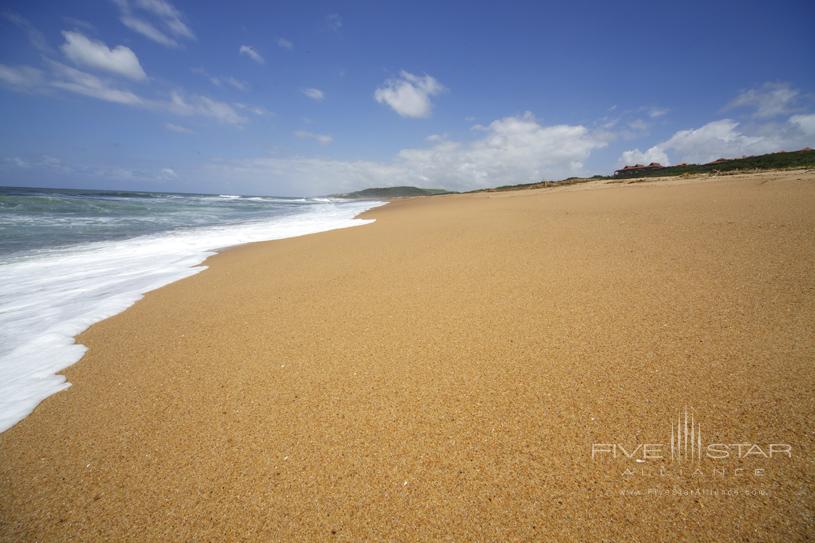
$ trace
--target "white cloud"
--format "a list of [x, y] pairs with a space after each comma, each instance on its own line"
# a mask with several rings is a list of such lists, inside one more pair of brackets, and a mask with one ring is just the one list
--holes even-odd
[[630, 150], [623, 152], [619, 161], [621, 165], [649, 164], [653, 162], [659, 163], [663, 165], [669, 165], [670, 162], [666, 152], [660, 146], [654, 146], [643, 152], [638, 149]]
[[164, 126], [167, 130], [178, 133], [187, 134], [193, 134], [194, 131], [184, 126], [167, 122]]
[[309, 98], [315, 101], [320, 102], [324, 100], [325, 96], [324, 92], [322, 90], [315, 88], [307, 88], [302, 90], [302, 93]]
[[137, 57], [132, 50], [124, 46], [120, 45], [110, 49], [100, 41], [90, 39], [78, 32], [64, 31], [62, 33], [66, 41], [61, 48], [66, 57], [76, 64], [109, 72], [135, 80], [144, 80], [146, 75]]
[[432, 109], [431, 96], [437, 95], [445, 90], [444, 86], [430, 75], [418, 76], [402, 70], [399, 78], [389, 79], [380, 87], [375, 90], [374, 98], [377, 102], [386, 104], [403, 117], [421, 118], [430, 116]]
[[190, 28], [183, 22], [181, 13], [170, 3], [164, 0], [136, 0], [136, 5], [160, 18], [173, 34], [190, 39], [196, 38]]
[[[29, 66], [9, 66], [0, 64], [0, 84], [19, 92], [31, 92], [52, 93], [62, 91], [122, 105], [156, 111], [168, 112], [176, 115], [206, 117], [226, 124], [241, 125], [249, 120], [235, 109], [237, 108], [258, 115], [268, 115], [268, 111], [260, 107], [241, 104], [233, 105], [200, 95], [186, 95], [178, 90], [168, 95], [147, 97], [136, 93], [107, 78], [101, 77], [44, 57], [45, 71]], [[135, 79], [144, 73], [136, 58], [129, 49], [121, 47], [110, 49], [102, 43], [91, 40], [76, 32], [64, 32], [66, 42], [63, 48], [67, 56], [79, 64], [95, 66], [118, 75], [128, 75]], [[224, 78], [225, 83], [238, 88], [243, 83], [233, 78]], [[184, 127], [168, 123], [164, 126], [169, 130], [184, 132]]]
[[507, 117], [491, 122], [474, 141], [460, 142], [437, 138], [426, 147], [403, 149], [390, 161], [361, 161], [298, 157], [267, 157], [210, 163], [206, 168], [208, 177], [215, 179], [231, 178], [247, 192], [269, 192], [273, 188], [265, 183], [274, 183], [274, 188], [293, 194], [343, 192], [371, 186], [390, 186], [403, 184], [464, 190], [504, 184], [532, 182], [545, 178], [554, 179], [583, 173], [583, 164], [592, 151], [606, 145], [605, 137], [579, 125], [541, 125], [529, 112], [519, 116]]
[[772, 83], [768, 82], [760, 87], [744, 91], [728, 104], [725, 109], [744, 108], [754, 109], [753, 116], [759, 118], [768, 118], [788, 113], [790, 112], [798, 96], [799, 92], [787, 83]]
[[239, 54], [244, 55], [248, 57], [257, 63], [261, 64], [265, 64], [265, 60], [253, 47], [246, 45], [242, 45], [239, 49]]
[[283, 37], [278, 37], [277, 42], [276, 42], [279, 47], [285, 49], [291, 50], [295, 47], [294, 46], [293, 42]]
[[224, 79], [225, 83], [240, 91], [244, 91], [248, 90], [249, 86], [245, 81], [239, 80], [233, 77], [229, 76]]
[[[158, 111], [163, 111], [182, 116], [200, 116], [210, 118], [226, 124], [241, 125], [247, 122], [247, 118], [237, 112], [233, 105], [200, 95], [185, 95], [178, 91], [172, 92], [168, 98], [147, 98], [115, 84], [108, 80], [52, 60], [46, 60], [50, 73], [46, 74], [37, 69], [25, 66], [21, 67], [11, 67], [0, 64], [0, 82], [18, 91], [35, 91], [46, 92], [60, 90], [118, 104]], [[238, 104], [239, 108], [258, 115], [269, 114], [263, 108]], [[165, 125], [168, 129], [173, 130], [169, 125]]]
[[44, 80], [43, 74], [41, 70], [28, 66], [16, 66], [16, 67], [0, 64], [0, 82], [7, 86], [20, 90], [33, 90], [41, 86]]
[[329, 135], [316, 133], [303, 130], [299, 130], [295, 132], [295, 136], [300, 139], [307, 140], [312, 140], [324, 145], [330, 144], [334, 141], [332, 136]]
[[648, 109], [648, 113], [649, 117], [653, 118], [657, 118], [666, 115], [670, 110], [666, 108], [652, 107]]
[[128, 15], [124, 15], [119, 19], [125, 26], [136, 32], [141, 34], [151, 40], [167, 47], [176, 47], [179, 45], [176, 40], [168, 36], [159, 30], [149, 22], [134, 16]]
[[544, 126], [538, 123], [532, 114], [528, 112], [520, 116], [502, 118], [492, 122], [484, 130], [481, 138], [469, 143], [461, 143], [444, 139], [429, 148], [406, 149], [399, 152], [398, 161], [409, 170], [414, 172], [425, 183], [439, 183], [456, 188], [471, 188], [502, 184], [530, 182], [542, 179], [579, 174], [591, 151], [606, 145], [605, 139], [579, 125], [562, 125]]
[[815, 135], [815, 114], [807, 114], [805, 115], [795, 115], [789, 118], [789, 122], [798, 127], [798, 129], [807, 135]]
[[[179, 47], [177, 39], [183, 38], [191, 40], [195, 39], [195, 35], [184, 21], [181, 12], [170, 3], [164, 0], [113, 0], [120, 8], [120, 20], [125, 26], [155, 42], [168, 47]], [[143, 18], [150, 17], [153, 21]]]
[[148, 105], [144, 99], [127, 90], [114, 87], [107, 82], [95, 76], [57, 62], [49, 61], [53, 72], [53, 78], [49, 83], [52, 87], [110, 102], [134, 106], [144, 106]]
[[717, 120], [695, 129], [677, 131], [671, 138], [652, 147], [643, 153], [637, 149], [624, 152], [620, 158], [620, 164], [629, 164], [656, 161], [664, 164], [668, 162], [668, 152], [680, 162], [699, 163], [704, 164], [720, 158], [735, 158], [787, 150], [795, 150], [812, 143], [812, 137], [815, 132], [815, 115], [796, 115], [789, 118], [786, 123], [770, 123], [749, 127], [749, 134], [742, 129], [739, 122], [731, 119]]
[[215, 100], [205, 96], [191, 95], [186, 97], [178, 92], [172, 92], [170, 101], [166, 107], [172, 112], [181, 115], [194, 115], [208, 117], [227, 124], [240, 125], [246, 123], [247, 119], [241, 115], [229, 104]]
[[698, 128], [678, 131], [670, 138], [643, 151], [633, 149], [623, 152], [619, 159], [619, 164], [647, 163], [653, 161], [668, 164], [670, 155], [678, 162], [705, 163], [721, 158], [735, 158], [786, 150], [794, 150], [813, 143], [811, 137], [815, 132], [815, 114], [793, 115], [783, 122], [771, 119], [795, 110], [801, 92], [786, 83], [766, 83], [760, 87], [743, 91], [727, 105], [724, 109], [747, 108], [753, 110], [752, 115], [756, 120], [745, 126], [732, 119], [722, 119], [710, 122]]
[[163, 180], [167, 181], [174, 180], [178, 178], [178, 176], [174, 169], [170, 168], [162, 168], [159, 173], [159, 180]]
[[738, 129], [739, 123], [729, 118], [711, 122], [697, 129], [677, 131], [669, 140], [661, 144], [661, 148], [670, 150], [680, 157], [682, 162], [706, 163], [722, 157], [727, 158], [758, 154], [774, 151], [780, 148], [779, 142], [772, 138], [760, 136], [747, 136]]

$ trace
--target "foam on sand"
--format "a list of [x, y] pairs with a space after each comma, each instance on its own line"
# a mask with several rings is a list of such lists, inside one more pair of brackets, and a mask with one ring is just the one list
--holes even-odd
[[217, 249], [244, 243], [285, 238], [366, 224], [373, 221], [353, 218], [359, 213], [383, 203], [379, 202], [352, 202], [339, 205], [326, 204], [312, 207], [305, 212], [264, 221], [225, 226], [205, 227], [138, 237], [123, 241], [94, 242], [67, 248], [49, 250], [26, 256], [0, 266], [0, 379], [0, 432], [5, 431], [30, 413], [45, 398], [70, 386], [65, 377], [56, 373], [78, 361], [87, 350], [72, 339], [91, 325], [119, 313], [140, 299], [144, 293], [205, 270], [200, 264]]

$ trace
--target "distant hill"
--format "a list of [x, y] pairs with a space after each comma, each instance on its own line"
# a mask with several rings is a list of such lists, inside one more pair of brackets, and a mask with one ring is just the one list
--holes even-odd
[[410, 186], [397, 186], [393, 187], [370, 188], [358, 191], [342, 194], [334, 195], [338, 197], [356, 199], [371, 198], [388, 198], [418, 196], [424, 196], [451, 193], [444, 189], [427, 189]]

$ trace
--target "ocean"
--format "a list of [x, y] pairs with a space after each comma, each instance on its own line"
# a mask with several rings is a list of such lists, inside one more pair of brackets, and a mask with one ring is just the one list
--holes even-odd
[[373, 221], [354, 218], [360, 213], [384, 202], [343, 200], [330, 198], [289, 198], [258, 196], [192, 194], [0, 187], [0, 433], [28, 415], [44, 398], [71, 386], [58, 372], [79, 360], [87, 348], [74, 342], [74, 337], [95, 323], [123, 311], [149, 291], [204, 270], [203, 261], [219, 249], [244, 243], [277, 239], [366, 224]]

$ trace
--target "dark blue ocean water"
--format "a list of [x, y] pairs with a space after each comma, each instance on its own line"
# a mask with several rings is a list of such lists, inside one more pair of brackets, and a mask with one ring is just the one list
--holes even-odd
[[237, 224], [299, 213], [311, 206], [332, 203], [329, 199], [284, 198], [253, 196], [190, 194], [170, 193], [0, 187], [0, 256], [23, 251], [90, 242], [123, 239], [166, 231], [207, 226]]

